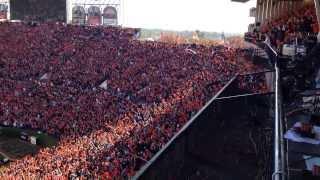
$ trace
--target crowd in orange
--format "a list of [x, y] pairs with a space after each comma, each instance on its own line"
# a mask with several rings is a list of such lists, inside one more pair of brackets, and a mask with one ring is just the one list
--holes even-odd
[[280, 51], [284, 44], [295, 44], [297, 43], [301, 45], [308, 38], [316, 38], [319, 31], [319, 24], [317, 20], [316, 12], [314, 4], [310, 4], [292, 11], [285, 12], [284, 14], [279, 17], [275, 19], [267, 20], [257, 28], [251, 33], [246, 34], [246, 36], [249, 36], [255, 40], [260, 40], [266, 37], [266, 36], [270, 39], [270, 43]]
[[[183, 44], [179, 45], [157, 42], [141, 42], [132, 38], [134, 30], [114, 28], [75, 26], [60, 24], [40, 24], [8, 23], [0, 23], [0, 123], [7, 126], [14, 126], [37, 129], [59, 137], [59, 143], [56, 147], [41, 149], [37, 155], [29, 155], [2, 168], [0, 172], [1, 177], [16, 179], [92, 178], [110, 179], [119, 177], [126, 178], [133, 175], [138, 170], [160, 149], [170, 140], [173, 136], [190, 118], [196, 112], [216, 93], [224, 86], [227, 80], [238, 74], [257, 71], [261, 69], [247, 61], [240, 61], [238, 57], [244, 56], [243, 51], [234, 48], [219, 46], [211, 47]], [[254, 91], [261, 87], [251, 87]]]
[[215, 40], [203, 38], [199, 38], [195, 32], [193, 36], [188, 38], [174, 33], [161, 33], [159, 38], [157, 41], [168, 43], [177, 44], [196, 44], [208, 46], [216, 46], [224, 44], [222, 40]]
[[272, 21], [264, 23], [261, 28], [261, 32], [266, 33], [270, 38], [272, 44], [279, 48], [284, 44], [292, 44], [297, 39], [301, 41], [308, 35], [313, 34], [317, 34], [319, 31], [319, 26], [314, 5], [310, 5], [303, 7]]

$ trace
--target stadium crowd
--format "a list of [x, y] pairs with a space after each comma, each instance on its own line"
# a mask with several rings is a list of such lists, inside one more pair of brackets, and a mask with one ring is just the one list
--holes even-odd
[[300, 45], [306, 45], [308, 46], [306, 42], [310, 41], [310, 39], [315, 39], [319, 31], [319, 25], [317, 21], [317, 18], [314, 4], [310, 4], [312, 5], [307, 5], [299, 8], [291, 12], [286, 12], [279, 17], [275, 19], [267, 20], [257, 28], [251, 33], [245, 35], [256, 41], [262, 40], [267, 37], [270, 44], [274, 47], [280, 52], [284, 44], [294, 44], [298, 43]]
[[[47, 132], [59, 138], [59, 143], [56, 147], [41, 149], [37, 155], [29, 155], [19, 160], [14, 161], [0, 171], [0, 176], [14, 178], [74, 178], [78, 177], [87, 178], [101, 177], [103, 179], [111, 179], [117, 177], [127, 178], [134, 175], [158, 150], [162, 148], [187, 121], [235, 75], [259, 71], [259, 67], [244, 60], [244, 52], [238, 49], [223, 46], [209, 47], [198, 45], [180, 45], [156, 42], [142, 42], [134, 39], [135, 29], [106, 28], [100, 27], [75, 26], [53, 23], [36, 24], [14, 23], [5, 22], [0, 24], [0, 123], [7, 126], [13, 126], [36, 129]], [[260, 85], [251, 90], [263, 89], [264, 85]]]

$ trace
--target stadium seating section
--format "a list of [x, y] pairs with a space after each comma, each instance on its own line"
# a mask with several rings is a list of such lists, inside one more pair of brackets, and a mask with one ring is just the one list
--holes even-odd
[[[200, 45], [181, 44], [181, 45], [156, 42], [150, 42], [138, 41], [133, 38], [135, 30], [129, 29], [77, 26], [54, 23], [35, 24], [13, 23], [4, 22], [0, 24], [0, 123], [4, 125], [28, 128], [43, 131], [59, 138], [59, 144], [55, 147], [42, 149], [39, 153], [33, 156], [29, 155], [6, 166], [1, 169], [0, 176], [5, 177], [30, 179], [63, 177], [68, 178], [73, 178], [77, 177], [110, 179], [114, 177], [121, 177], [126, 178], [133, 175], [138, 170], [158, 151], [159, 151], [188, 120], [196, 112], [225, 85], [226, 81], [238, 74], [261, 71], [259, 67], [246, 60], [244, 52], [240, 49], [222, 46], [209, 47]], [[263, 90], [264, 86], [250, 86], [252, 91]]]
[[246, 38], [255, 41], [255, 42], [259, 40], [264, 40], [265, 36], [269, 36], [271, 45], [276, 48], [281, 53], [281, 49], [284, 44], [293, 44], [304, 45], [308, 47], [310, 39], [316, 39], [317, 34], [319, 31], [319, 25], [317, 21], [316, 13], [314, 5], [308, 5], [298, 9], [292, 12], [287, 12], [278, 18], [269, 20], [264, 23], [258, 28], [253, 32], [246, 34]]

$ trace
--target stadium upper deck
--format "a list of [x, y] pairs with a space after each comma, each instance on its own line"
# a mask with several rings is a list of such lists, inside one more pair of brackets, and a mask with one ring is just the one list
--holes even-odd
[[319, 17], [320, 19], [320, 11], [319, 4], [320, 4], [319, 0], [257, 0], [257, 4], [256, 7], [251, 9], [250, 12], [250, 16], [255, 17], [255, 24], [249, 25], [249, 31], [254, 29], [256, 26], [264, 23], [267, 21], [273, 20], [278, 18], [284, 15], [285, 14], [290, 14], [300, 8], [304, 6], [311, 6], [309, 5], [315, 6], [318, 22], [320, 22]]

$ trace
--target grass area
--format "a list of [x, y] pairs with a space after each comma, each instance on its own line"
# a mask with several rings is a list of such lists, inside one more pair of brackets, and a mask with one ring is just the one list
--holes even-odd
[[23, 132], [29, 135], [29, 136], [33, 136], [37, 138], [37, 145], [41, 146], [42, 147], [51, 147], [56, 145], [57, 143], [57, 139], [45, 133], [40, 133], [36, 131], [27, 129], [22, 129], [10, 127], [0, 127], [0, 136], [2, 136], [10, 138], [20, 138], [21, 133]]
[[[45, 133], [27, 129], [22, 129], [10, 127], [0, 127], [0, 161], [1, 161], [6, 158], [8, 158], [12, 161], [19, 159], [29, 154], [35, 154], [42, 148], [55, 146], [57, 143], [57, 139]], [[37, 145], [35, 145], [31, 144], [29, 140], [23, 140], [20, 138], [22, 134], [24, 134], [29, 137], [32, 136], [36, 138]]]

